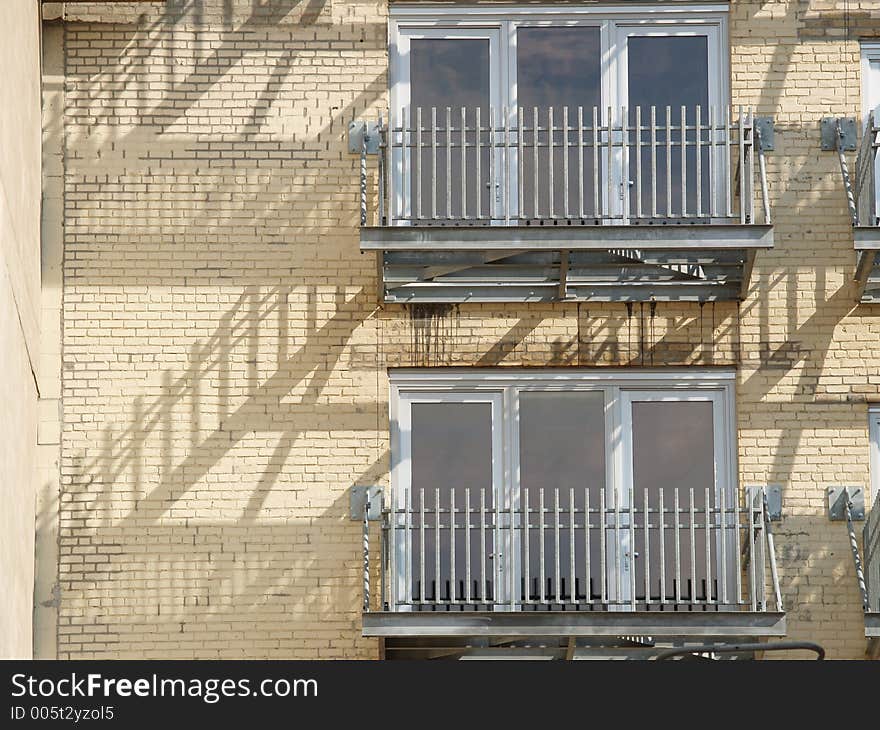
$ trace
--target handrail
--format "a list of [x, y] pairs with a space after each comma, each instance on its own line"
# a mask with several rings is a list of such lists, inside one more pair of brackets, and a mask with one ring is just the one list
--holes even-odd
[[514, 108], [407, 108], [374, 127], [379, 138], [376, 172], [370, 175], [376, 186], [374, 209], [368, 210], [367, 147], [361, 144], [361, 221], [374, 225], [566, 225], [688, 223], [756, 223], [756, 192], [760, 195], [763, 223], [770, 224], [771, 217], [763, 143], [751, 108], [677, 108], [591, 109], [582, 107]]
[[784, 611], [764, 488], [748, 487], [743, 503], [727, 504], [723, 492], [675, 488], [636, 495], [632, 491], [623, 504], [605, 490], [524, 489], [510, 504], [496, 504], [490, 491], [466, 488], [444, 490], [417, 490], [411, 494], [392, 491], [383, 513], [379, 572], [370, 566], [368, 522], [364, 522], [364, 611], [372, 610], [369, 581], [379, 573], [381, 610], [608, 610], [618, 607], [632, 610], [769, 611], [766, 589], [770, 589], [776, 612]]

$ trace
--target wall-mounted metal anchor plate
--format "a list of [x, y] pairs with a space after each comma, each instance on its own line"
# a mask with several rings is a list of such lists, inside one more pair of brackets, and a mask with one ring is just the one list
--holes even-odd
[[840, 125], [840, 132], [842, 135], [842, 149], [845, 151], [854, 151], [857, 147], [857, 129], [855, 117], [827, 117], [822, 119], [821, 126], [821, 149], [824, 151], [833, 151], [837, 149], [838, 129], [838, 121]]
[[755, 116], [755, 126], [758, 132], [760, 139], [760, 146], [763, 151], [773, 151], [775, 148], [775, 130], [773, 117], [767, 116]]
[[378, 132], [378, 123], [374, 121], [355, 120], [350, 122], [348, 130], [349, 134], [348, 140], [349, 146], [349, 152], [353, 154], [361, 154], [362, 147], [365, 141], [367, 154], [378, 154], [379, 150], [380, 138]]
[[852, 520], [865, 520], [865, 491], [862, 487], [854, 486], [828, 487], [828, 499], [829, 519], [833, 521], [841, 521], [846, 520], [846, 504], [848, 499], [851, 505]]
[[365, 509], [369, 503], [369, 510], [367, 514], [367, 519], [373, 521], [381, 519], [383, 508], [383, 488], [380, 486], [365, 486], [357, 485], [350, 488], [350, 519], [359, 521], [363, 521]]
[[782, 521], [782, 510], [783, 490], [781, 485], [769, 485], [766, 487], [768, 510], [768, 514], [771, 521]]

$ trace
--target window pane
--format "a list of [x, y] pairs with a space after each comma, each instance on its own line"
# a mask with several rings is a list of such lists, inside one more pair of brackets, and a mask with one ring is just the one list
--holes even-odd
[[[415, 127], [420, 112], [423, 131], [432, 127], [432, 115], [436, 113], [436, 157], [432, 154], [434, 139], [428, 130], [421, 133], [422, 153], [413, 150], [408, 183], [412, 197], [411, 214], [416, 218], [448, 217], [459, 218], [476, 215], [478, 189], [481, 196], [481, 213], [489, 215], [489, 155], [486, 137], [481, 156], [481, 185], [476, 185], [476, 138], [473, 132], [465, 133], [465, 159], [462, 165], [461, 112], [465, 109], [467, 127], [473, 127], [476, 120], [476, 108], [480, 108], [481, 126], [489, 125], [490, 72], [489, 40], [478, 39], [412, 39], [410, 50], [411, 126]], [[466, 208], [462, 208], [462, 166], [466, 176]], [[417, 145], [417, 134], [412, 134], [409, 143]], [[450, 111], [451, 124], [447, 126], [447, 107]], [[447, 141], [452, 148], [451, 154], [447, 154]], [[447, 196], [447, 176], [451, 187]], [[452, 174], [447, 175], [447, 161]]]
[[[539, 508], [542, 491], [545, 510], [555, 510], [557, 497], [562, 514], [559, 549], [560, 581], [556, 585], [556, 536], [553, 529], [544, 530], [544, 598], [558, 603], [571, 602], [572, 586], [580, 600], [586, 596], [586, 555], [574, 555], [575, 570], [571, 569], [569, 506], [573, 504], [575, 510], [583, 510], [587, 490], [591, 507], [595, 509], [600, 503], [600, 491], [605, 485], [605, 452], [604, 397], [602, 393], [577, 392], [555, 393], [524, 392], [520, 394], [520, 478], [524, 504], [530, 509], [529, 552], [529, 599], [540, 600], [540, 559]], [[593, 593], [597, 595], [599, 588], [595, 585], [599, 566], [598, 530], [591, 532], [591, 573], [594, 580]], [[574, 540], [577, 552], [584, 553], [583, 515], [576, 514]], [[552, 524], [548, 516], [546, 525]]]
[[[411, 539], [412, 559], [412, 599], [420, 599], [422, 568], [425, 576], [425, 598], [429, 601], [463, 600], [466, 595], [467, 549], [465, 526], [466, 489], [470, 490], [471, 523], [472, 527], [470, 538], [471, 598], [491, 598], [493, 583], [491, 564], [487, 559], [485, 586], [482, 582], [479, 518], [480, 495], [482, 490], [487, 512], [485, 554], [492, 554], [492, 512], [494, 508], [492, 489], [492, 406], [488, 403], [414, 403], [412, 407], [412, 504], [414, 511]], [[455, 557], [454, 596], [451, 556], [450, 510], [454, 499]], [[425, 538], [423, 547], [420, 517], [422, 503], [425, 508]], [[438, 506], [440, 522], [439, 541], [437, 537], [436, 521]], [[440, 571], [436, 568], [439, 556]]]
[[[577, 138], [578, 106], [583, 108], [585, 127], [591, 124], [593, 107], [601, 107], [601, 57], [599, 29], [589, 27], [551, 28], [520, 28], [517, 32], [517, 98], [524, 115], [524, 124], [529, 130], [534, 129], [534, 114], [537, 107], [538, 126], [547, 130], [549, 119], [549, 108], [553, 108], [554, 128], [561, 128], [553, 134], [553, 212], [557, 217], [565, 213], [565, 188], [568, 181], [569, 214], [575, 218], [580, 212], [579, 159], [575, 145]], [[524, 200], [520, 202], [521, 218], [535, 219], [550, 216], [549, 178], [550, 156], [548, 131], [539, 132], [536, 140], [533, 131], [528, 131], [523, 140], [527, 150], [522, 165]], [[585, 217], [594, 217], [593, 186], [593, 156], [590, 148], [584, 153], [583, 202]], [[564, 172], [565, 142], [563, 128], [564, 110], [567, 106], [570, 125], [567, 180]], [[537, 167], [534, 158], [534, 143], [539, 145]], [[535, 204], [535, 190], [538, 194], [537, 208]]]
[[[710, 500], [714, 499], [715, 489], [713, 421], [713, 404], [709, 402], [637, 402], [632, 405], [632, 429], [634, 502], [639, 514], [643, 508], [644, 490], [648, 489], [648, 505], [653, 510], [659, 509], [659, 494], [663, 492], [666, 528], [664, 545], [665, 561], [661, 564], [659, 530], [652, 530], [650, 550], [651, 599], [660, 600], [660, 572], [665, 567], [666, 598], [671, 600], [675, 596], [676, 573], [673, 507], [676, 489], [679, 495], [680, 522], [680, 593], [683, 598], [706, 600], [705, 532], [696, 528], [693, 544], [695, 559], [692, 573], [690, 527], [691, 489], [695, 511], [694, 525], [705, 525], [705, 490], [709, 488]], [[635, 560], [637, 596], [641, 598], [644, 591], [645, 560], [642, 548], [643, 534], [637, 534], [635, 551], [641, 553], [641, 560]], [[713, 566], [712, 598], [717, 598], [717, 568]]]
[[[628, 40], [628, 88], [630, 124], [635, 124], [635, 108], [640, 107], [642, 125], [650, 125], [651, 107], [655, 107], [658, 128], [656, 165], [658, 215], [680, 215], [682, 211], [681, 133], [675, 130], [669, 135], [673, 150], [668, 160], [666, 151], [666, 109], [671, 107], [671, 127], [681, 127], [681, 106], [687, 107], [686, 125], [695, 125], [695, 111], [698, 104], [701, 109], [701, 123], [705, 126], [708, 121], [709, 85], [708, 39], [704, 36], [630, 36]], [[685, 171], [687, 184], [686, 211], [691, 217], [697, 212], [696, 153], [696, 132], [689, 131], [686, 138], [692, 147], [687, 150]], [[643, 214], [648, 215], [652, 212], [650, 173], [652, 166], [650, 151], [650, 133], [646, 130], [642, 135], [642, 194]], [[709, 155], [707, 146], [701, 153], [701, 206], [704, 216], [709, 209]], [[671, 163], [671, 208], [667, 210], [667, 167]], [[630, 179], [635, 180], [635, 154], [631, 154]], [[632, 212], [636, 210], [636, 190], [632, 187], [630, 204]], [[703, 145], [710, 140], [705, 129], [700, 137]]]

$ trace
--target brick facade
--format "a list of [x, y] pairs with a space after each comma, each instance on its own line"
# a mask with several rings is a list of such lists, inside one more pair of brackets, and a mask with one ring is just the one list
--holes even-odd
[[825, 490], [829, 484], [869, 485], [867, 401], [880, 397], [880, 318], [873, 307], [854, 305], [852, 236], [835, 155], [819, 151], [819, 118], [860, 113], [859, 37], [880, 35], [876, 2], [732, 2], [729, 22], [733, 100], [776, 118], [776, 149], [768, 160], [777, 247], [758, 256], [749, 297], [741, 304], [594, 304], [376, 307], [376, 261], [358, 251], [358, 159], [347, 152], [347, 121], [376, 115], [387, 106], [386, 3], [210, 0], [164, 3], [69, 5], [64, 9], [64, 257], [59, 657], [377, 657], [377, 645], [360, 634], [360, 526], [348, 520], [348, 487], [388, 481], [388, 366], [594, 366], [736, 365], [740, 483], [785, 485], [785, 517], [776, 530], [790, 637], [819, 640], [833, 657], [861, 657], [866, 643], [845, 528], [827, 520]]

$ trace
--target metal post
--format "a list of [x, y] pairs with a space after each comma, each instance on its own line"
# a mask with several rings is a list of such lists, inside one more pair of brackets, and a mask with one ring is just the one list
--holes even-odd
[[363, 529], [362, 541], [363, 549], [363, 608], [364, 612], [369, 612], [370, 608], [370, 570], [369, 547], [369, 524], [368, 517], [370, 510], [370, 502], [368, 498], [364, 508], [363, 519], [362, 525]]
[[864, 572], [853, 523], [852, 510], [852, 502], [848, 490], [844, 489], [843, 497], [844, 501], [847, 526], [857, 579], [862, 601], [863, 611], [868, 613], [870, 606]]
[[775, 599], [776, 610], [780, 612], [784, 610], [783, 605], [775, 553], [775, 545], [771, 527], [771, 522], [767, 497], [766, 488], [762, 488], [762, 497], [764, 510], [765, 530], [772, 579]]
[[848, 165], [843, 149], [844, 134], [839, 119], [836, 122], [836, 147], [842, 175], [843, 176], [848, 206], [853, 225], [858, 225], [858, 214], [851, 181]]

